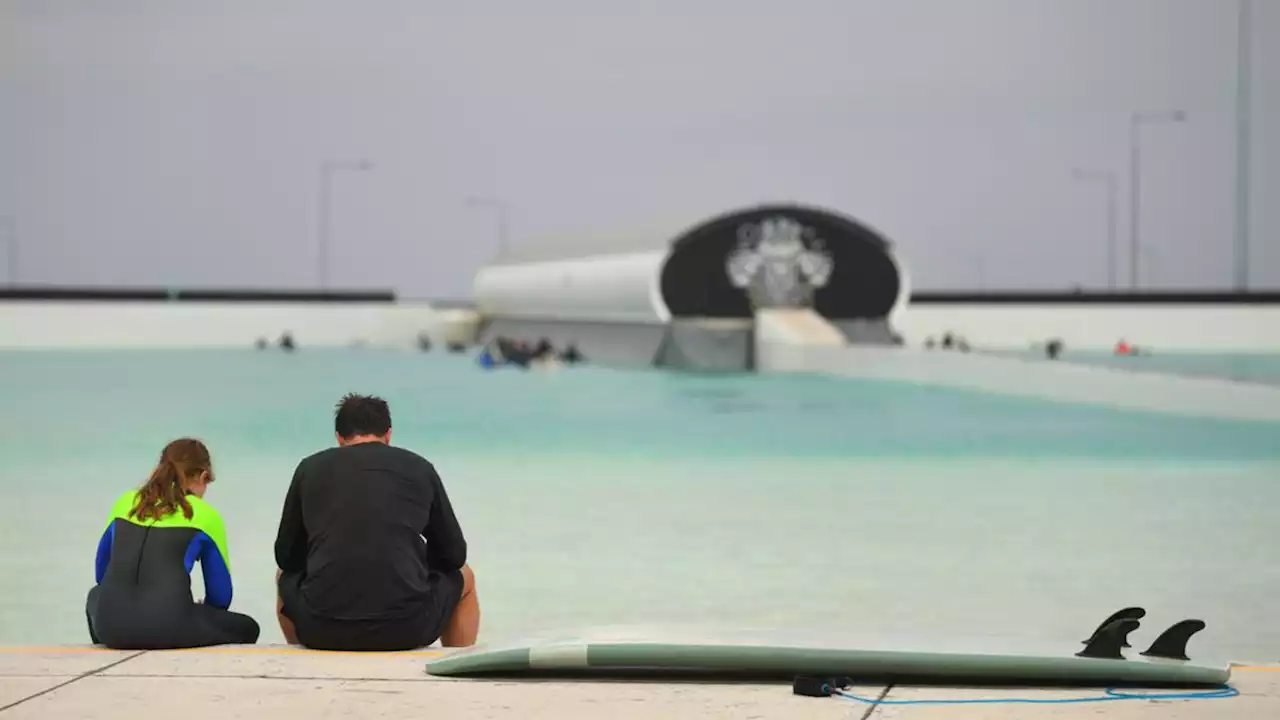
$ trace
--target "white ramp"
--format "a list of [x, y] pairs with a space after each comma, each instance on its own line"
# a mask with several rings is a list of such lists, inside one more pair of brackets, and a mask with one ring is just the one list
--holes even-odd
[[1236, 419], [1280, 421], [1280, 388], [1250, 383], [1080, 365], [1058, 361], [1003, 358], [974, 353], [860, 346], [843, 347], [775, 344], [769, 348], [768, 367], [758, 366], [762, 371], [789, 372], [817, 372], [851, 377], [903, 381], [1068, 402], [1099, 404], [1125, 409]]
[[754, 366], [757, 371], [791, 370], [800, 369], [797, 365], [803, 365], [806, 349], [817, 348], [826, 350], [844, 348], [847, 344], [846, 337], [835, 327], [811, 309], [776, 309], [760, 310], [755, 313], [755, 353]]
[[803, 308], [793, 309], [772, 309], [757, 311], [755, 315], [757, 342], [772, 344], [842, 346], [846, 344], [844, 336], [840, 331], [811, 309]]

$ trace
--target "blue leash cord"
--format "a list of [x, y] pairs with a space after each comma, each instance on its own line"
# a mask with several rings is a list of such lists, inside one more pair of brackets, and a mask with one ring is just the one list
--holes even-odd
[[1163, 700], [1228, 698], [1238, 696], [1240, 691], [1229, 685], [1225, 685], [1220, 688], [1203, 692], [1153, 693], [1132, 693], [1109, 688], [1104, 691], [1106, 695], [1080, 698], [1017, 698], [961, 699], [881, 700], [863, 697], [835, 688], [829, 688], [833, 694], [843, 698], [873, 705], [931, 705], [954, 704], [1063, 704], [1097, 702], [1124, 700]]

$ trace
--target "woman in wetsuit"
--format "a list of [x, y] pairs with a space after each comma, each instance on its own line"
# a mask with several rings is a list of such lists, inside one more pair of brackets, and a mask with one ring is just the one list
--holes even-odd
[[[257, 622], [249, 616], [228, 610], [233, 594], [224, 524], [218, 512], [202, 498], [214, 479], [209, 452], [200, 440], [184, 438], [169, 442], [146, 484], [139, 490], [128, 491], [117, 500], [98, 546], [96, 561], [96, 584], [89, 592], [86, 607], [90, 635], [94, 643], [117, 649], [174, 649], [226, 644], [253, 644], [261, 633]], [[201, 602], [194, 601], [190, 574], [196, 560], [200, 561], [207, 595]]]

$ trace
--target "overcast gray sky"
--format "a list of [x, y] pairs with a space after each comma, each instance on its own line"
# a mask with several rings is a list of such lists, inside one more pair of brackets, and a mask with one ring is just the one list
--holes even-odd
[[[318, 167], [326, 159], [369, 158], [372, 172], [339, 174], [332, 194], [333, 284], [345, 287], [393, 287], [409, 297], [458, 297], [470, 294], [472, 274], [496, 249], [493, 215], [463, 205], [466, 195], [493, 196], [510, 202], [512, 243], [533, 243], [560, 233], [622, 233], [671, 215], [710, 214], [759, 201], [794, 200], [828, 206], [867, 221], [897, 242], [918, 288], [1103, 286], [1106, 278], [1103, 188], [1072, 180], [1073, 166], [1115, 170], [1120, 186], [1121, 279], [1126, 276], [1128, 120], [1132, 110], [1183, 109], [1189, 122], [1146, 129], [1142, 227], [1153, 287], [1229, 287], [1232, 275], [1236, 27], [1235, 0], [712, 0], [436, 2], [429, 0], [0, 0], [0, 215], [15, 216], [24, 283], [315, 287]], [[1255, 1], [1253, 285], [1280, 286], [1280, 1]]]

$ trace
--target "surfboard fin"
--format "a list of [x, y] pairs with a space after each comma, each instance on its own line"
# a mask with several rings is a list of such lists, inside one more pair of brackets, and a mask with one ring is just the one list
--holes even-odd
[[1128, 647], [1127, 636], [1140, 625], [1138, 620], [1130, 618], [1120, 618], [1100, 628], [1088, 642], [1085, 648], [1075, 655], [1079, 657], [1102, 659], [1114, 659], [1125, 660], [1122, 648]]
[[[1099, 625], [1089, 639], [1082, 641], [1082, 643], [1087, 644], [1091, 642], [1096, 635], [1109, 625], [1117, 620], [1126, 619], [1138, 620], [1142, 618], [1147, 614], [1144, 608], [1135, 606], [1124, 608], [1115, 612]], [[1126, 638], [1121, 646], [1126, 648], [1131, 647]]]
[[1164, 631], [1153, 641], [1148, 649], [1140, 654], [1144, 656], [1180, 660], [1189, 660], [1186, 651], [1188, 642], [1192, 636], [1206, 627], [1206, 622], [1196, 619], [1185, 619], [1174, 624]]

